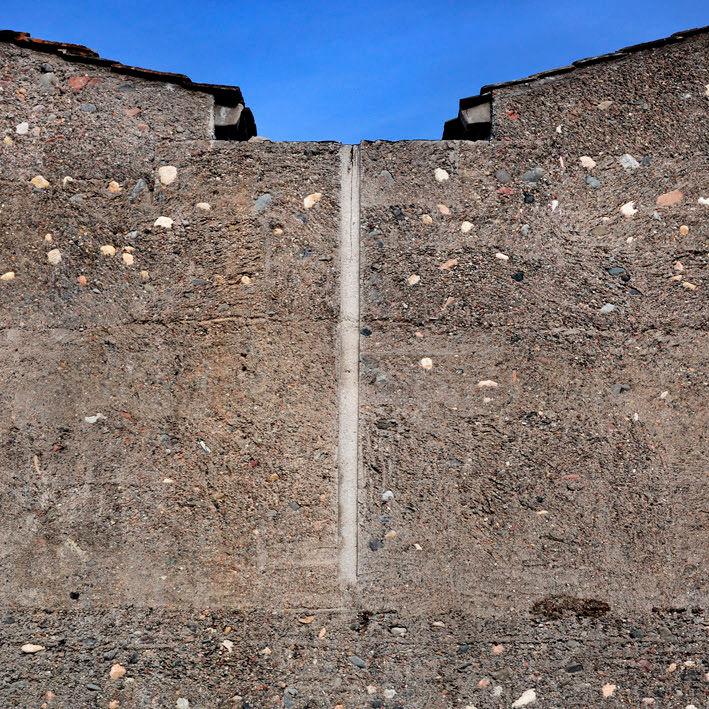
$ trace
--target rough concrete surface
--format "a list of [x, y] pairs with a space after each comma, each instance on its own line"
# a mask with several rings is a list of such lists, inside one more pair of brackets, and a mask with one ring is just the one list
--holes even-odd
[[[706, 33], [679, 43], [493, 93], [493, 140], [384, 143], [236, 143], [210, 140], [212, 96], [52, 56], [21, 47], [2, 43], [0, 177], [0, 540], [0, 707], [285, 707], [455, 709], [517, 707], [704, 707], [709, 699], [707, 587], [706, 245], [709, 210]], [[357, 266], [342, 257], [343, 221], [359, 225], [359, 342], [350, 342], [341, 286]], [[342, 376], [355, 347], [359, 352], [358, 416], [342, 415], [354, 392]], [[355, 433], [360, 447], [347, 448], [346, 466], [358, 476], [358, 497], [342, 493], [342, 441]], [[348, 183], [343, 153], [362, 167]]]

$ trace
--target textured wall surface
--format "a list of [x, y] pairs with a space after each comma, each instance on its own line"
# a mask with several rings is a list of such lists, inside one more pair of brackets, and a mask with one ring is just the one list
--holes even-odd
[[709, 696], [707, 590], [706, 247], [709, 206], [706, 34], [677, 44], [495, 93], [492, 142], [363, 143], [356, 151], [361, 164], [358, 577], [351, 587], [338, 582], [338, 371], [340, 356], [341, 145], [209, 141], [212, 96], [0, 44], [0, 277], [0, 706], [27, 707], [460, 708], [487, 707], [705, 706]]
[[[484, 613], [527, 607], [542, 594], [574, 593], [606, 600], [624, 610], [666, 603], [694, 604], [705, 598], [707, 538], [704, 505], [707, 498], [703, 415], [706, 301], [699, 286], [705, 266], [706, 208], [696, 202], [706, 191], [707, 160], [698, 154], [675, 162], [658, 151], [650, 153], [650, 163], [627, 174], [614, 154], [602, 159], [592, 173], [602, 185], [591, 189], [577, 155], [563, 151], [567, 165], [562, 171], [556, 155], [534, 162], [544, 175], [534, 184], [518, 179], [530, 167], [524, 149], [482, 143], [436, 144], [364, 146], [362, 323], [372, 334], [363, 339], [362, 420], [363, 467], [367, 507], [361, 532], [379, 542], [390, 528], [398, 535], [375, 552], [365, 549], [365, 576], [377, 584], [386, 579], [391, 593], [410, 603], [435, 579], [439, 588], [425, 600], [435, 607], [454, 605]], [[655, 197], [679, 187], [686, 196], [672, 207], [657, 209]], [[501, 194], [494, 172], [500, 168], [515, 176]], [[634, 198], [638, 213], [628, 219], [617, 210], [621, 203]], [[434, 167], [447, 170], [451, 177], [439, 185], [434, 178]], [[381, 510], [381, 494], [390, 488], [396, 499]], [[677, 262], [683, 266], [683, 281], [671, 281]], [[433, 360], [431, 370], [419, 365], [423, 357]]]

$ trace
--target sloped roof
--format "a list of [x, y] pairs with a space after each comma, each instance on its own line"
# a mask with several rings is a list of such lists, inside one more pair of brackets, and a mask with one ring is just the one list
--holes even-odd
[[532, 83], [539, 80], [572, 72], [579, 68], [584, 68], [591, 65], [615, 61], [637, 52], [677, 43], [694, 36], [705, 33], [709, 33], [709, 26], [705, 26], [674, 33], [667, 37], [622, 48], [614, 52], [577, 60], [571, 64], [531, 75], [524, 78], [481, 86], [480, 94], [460, 99], [459, 104], [459, 115], [454, 119], [447, 121], [444, 126], [443, 139], [471, 139], [466, 135], [467, 129], [460, 119], [461, 111], [484, 101], [490, 101], [495, 90], [512, 86]]
[[100, 57], [98, 53], [91, 49], [82, 45], [50, 41], [31, 37], [29, 33], [10, 30], [0, 30], [0, 41], [59, 56], [65, 60], [104, 67], [115, 73], [137, 77], [142, 79], [166, 82], [178, 85], [188, 90], [207, 93], [214, 95], [217, 102], [226, 105], [236, 105], [245, 103], [239, 86], [219, 85], [193, 82], [187, 75], [167, 72], [161, 72], [143, 68], [126, 65], [116, 61]]

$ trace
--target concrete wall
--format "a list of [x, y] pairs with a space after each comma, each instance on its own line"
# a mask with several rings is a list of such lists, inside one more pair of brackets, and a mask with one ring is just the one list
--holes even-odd
[[[335, 377], [334, 269], [337, 210], [325, 199], [304, 225], [293, 213], [303, 211], [302, 198], [289, 183], [293, 173], [311, 173], [297, 187], [311, 190], [330, 183], [339, 165], [336, 148], [324, 146], [307, 155], [283, 146], [236, 148], [232, 145], [189, 144], [164, 155], [178, 170], [177, 182], [129, 202], [130, 182], [117, 196], [105, 197], [103, 183], [93, 184], [76, 172], [70, 189], [60, 188], [60, 173], [46, 172], [52, 186], [40, 193], [8, 190], [2, 224], [6, 262], [17, 274], [6, 286], [4, 355], [6, 383], [3, 427], [9, 434], [2, 468], [14, 476], [6, 508], [13, 522], [4, 528], [7, 562], [3, 565], [5, 598], [22, 604], [67, 607], [75, 590], [87, 604], [104, 601], [145, 604], [201, 605], [206, 603], [279, 604], [291, 594], [295, 577], [310, 603], [328, 603], [337, 511], [334, 470]], [[264, 175], [253, 157], [269, 154], [282, 168]], [[268, 210], [255, 211], [255, 196], [273, 195]], [[152, 226], [160, 214], [175, 220], [171, 230]], [[58, 248], [62, 261], [53, 267], [45, 255]], [[85, 195], [80, 205], [70, 204], [71, 193]], [[194, 205], [208, 201], [212, 209], [205, 213]], [[112, 257], [101, 252], [107, 244], [117, 249]], [[283, 235], [273, 235], [276, 223], [285, 226]], [[99, 411], [104, 418], [88, 423]]]
[[[544, 595], [570, 594], [601, 599], [624, 611], [672, 603], [684, 606], [704, 602], [707, 540], [702, 511], [707, 495], [703, 458], [702, 410], [706, 304], [701, 288], [707, 207], [697, 203], [708, 168], [704, 156], [690, 157], [677, 166], [654, 152], [651, 163], [628, 174], [611, 154], [592, 171], [602, 184], [595, 190], [585, 183], [586, 172], [572, 152], [563, 171], [556, 156], [535, 163], [545, 174], [535, 185], [519, 180], [530, 165], [524, 148], [494, 143], [364, 145], [362, 323], [372, 334], [362, 340], [362, 458], [367, 509], [363, 516], [362, 535], [381, 540], [390, 527], [399, 534], [377, 552], [364, 551], [365, 580], [404, 603], [466, 608], [478, 615], [527, 608]], [[686, 196], [654, 219], [656, 196], [679, 186]], [[618, 212], [619, 204], [634, 198], [639, 213], [628, 219]], [[494, 173], [502, 168], [515, 176], [502, 193]], [[678, 261], [693, 291], [672, 280]], [[433, 178], [435, 168], [447, 170], [451, 179], [439, 184]], [[380, 494], [391, 488], [396, 500], [382, 507]], [[432, 369], [420, 367], [423, 357], [432, 359]]]
[[[1, 434], [0, 697], [6, 706], [161, 706], [328, 707], [504, 707], [533, 688], [542, 707], [639, 706], [644, 698], [678, 708], [706, 701], [707, 507], [705, 411], [707, 176], [705, 37], [550, 81], [498, 90], [494, 100], [494, 141], [366, 143], [354, 149], [333, 143], [211, 142], [210, 96], [54, 58], [50, 91], [39, 53], [3, 44], [0, 197], [0, 266], [0, 323]], [[359, 420], [343, 420], [343, 368], [351, 354], [339, 266], [350, 227], [359, 220]], [[357, 498], [344, 496], [340, 468], [343, 435], [358, 435]], [[356, 582], [343, 585], [342, 548], [355, 543]], [[683, 195], [671, 205], [658, 206], [658, 197], [678, 189]], [[344, 182], [351, 156], [360, 168], [360, 178]], [[352, 511], [358, 519], [355, 540], [343, 522]], [[162, 184], [160, 167], [175, 167], [175, 180]], [[21, 651], [25, 642], [44, 646], [35, 654]], [[111, 679], [115, 663], [127, 672]]]

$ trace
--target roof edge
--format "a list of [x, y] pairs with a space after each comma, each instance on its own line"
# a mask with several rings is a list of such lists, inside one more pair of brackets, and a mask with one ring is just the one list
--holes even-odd
[[676, 32], [668, 37], [628, 46], [611, 53], [576, 60], [571, 65], [552, 69], [534, 74], [524, 78], [485, 85], [481, 87], [480, 94], [487, 94], [499, 88], [531, 82], [551, 76], [567, 73], [576, 68], [615, 60], [634, 53], [677, 43], [694, 36], [709, 32], [709, 25], [702, 27]]
[[149, 80], [160, 81], [178, 85], [187, 90], [212, 94], [216, 100], [231, 105], [244, 104], [242, 92], [238, 86], [233, 86], [193, 82], [188, 76], [181, 74], [157, 71], [123, 64], [117, 61], [103, 58], [95, 51], [83, 45], [51, 41], [32, 37], [29, 33], [10, 30], [0, 30], [0, 43], [7, 43], [22, 47], [56, 55], [68, 61], [83, 63], [106, 67], [112, 72]]
[[[524, 78], [485, 85], [481, 87], [479, 94], [460, 99], [459, 104], [459, 111], [482, 102], [492, 100], [493, 93], [498, 89], [527, 84], [544, 79], [569, 73], [584, 67], [616, 60], [638, 52], [674, 44], [701, 34], [709, 33], [709, 25], [676, 32], [667, 37], [625, 47], [614, 52], [577, 60], [571, 64], [537, 73]], [[444, 140], [446, 135], [458, 135], [459, 129], [453, 125], [457, 119], [447, 121], [444, 127]]]

